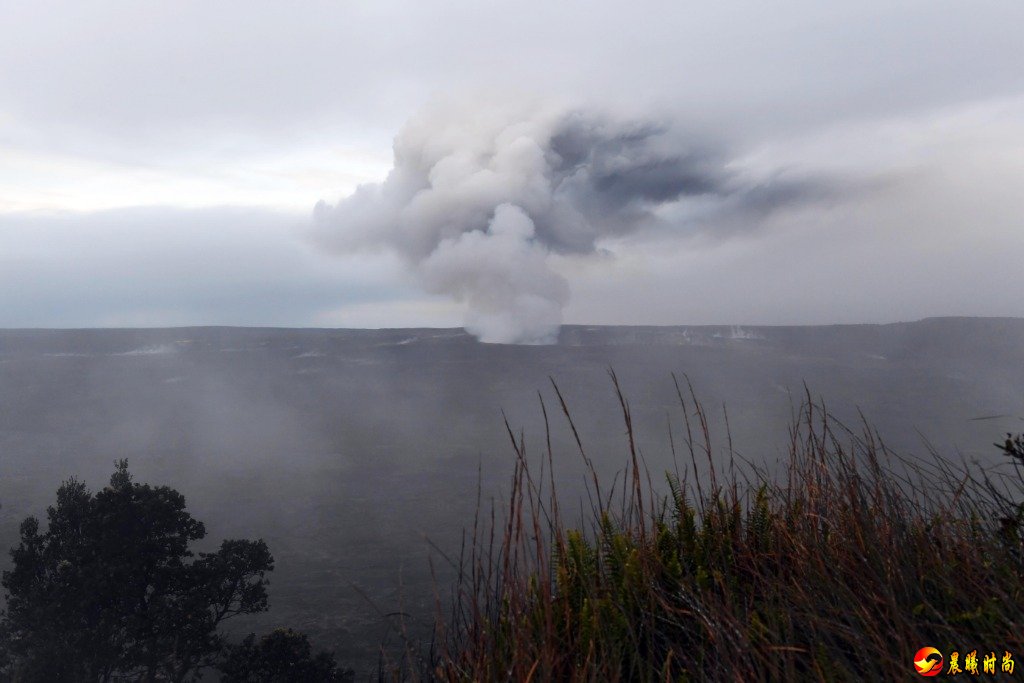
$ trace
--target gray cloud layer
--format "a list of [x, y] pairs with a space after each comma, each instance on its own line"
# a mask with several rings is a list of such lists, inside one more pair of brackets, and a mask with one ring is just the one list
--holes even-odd
[[120, 141], [172, 149], [187, 136], [224, 135], [251, 128], [274, 138], [331, 120], [362, 128], [395, 129], [419, 103], [438, 92], [486, 87], [593, 98], [606, 94], [610, 102], [662, 103], [691, 118], [742, 130], [797, 129], [842, 117], [858, 118], [1000, 95], [1018, 85], [1024, 5], [1004, 0], [955, 1], [879, 0], [839, 4], [808, 0], [783, 0], [773, 3], [731, 0], [713, 3], [570, 1], [556, 3], [527, 0], [508, 6], [467, 0], [414, 3], [392, 0], [364, 3], [309, 0], [300, 4], [252, 1], [136, 3], [108, 0], [85, 3], [39, 0], [4, 3], [4, 21], [0, 27], [0, 89], [5, 113], [48, 127], [40, 141], [92, 144], [85, 131], [101, 136], [111, 154]]
[[[559, 320], [638, 323], [883, 321], [946, 313], [1024, 315], [1013, 257], [1024, 249], [1022, 83], [1024, 3], [999, 0], [824, 3], [813, 0], [702, 3], [518, 2], [514, 7], [475, 2], [271, 2], [77, 3], [41, 0], [6, 4], [0, 28], [0, 212], [0, 316], [0, 325], [100, 325], [220, 323], [302, 325], [451, 325], [463, 319], [454, 298], [472, 313], [467, 323], [486, 339], [545, 340]], [[290, 228], [303, 219], [280, 214], [339, 196], [384, 172], [393, 135], [419, 106], [469, 92], [456, 113], [437, 106], [402, 129], [391, 176], [319, 211], [321, 237], [340, 257], [310, 250]], [[42, 213], [161, 203], [159, 207], [97, 213]], [[232, 202], [268, 208], [185, 210]], [[566, 101], [594, 105], [574, 110], [549, 103]]]
[[117, 327], [186, 325], [331, 326], [331, 312], [351, 302], [382, 302], [410, 295], [408, 289], [383, 262], [355, 263], [327, 259], [307, 247], [297, 236], [302, 217], [253, 209], [226, 209], [180, 210], [158, 207], [53, 216], [31, 215], [0, 215], [0, 327]]

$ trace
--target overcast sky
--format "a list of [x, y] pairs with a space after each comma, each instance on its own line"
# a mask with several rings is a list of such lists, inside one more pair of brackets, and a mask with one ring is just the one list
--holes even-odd
[[[897, 321], [936, 315], [1024, 315], [1024, 4], [1019, 0], [927, 1], [512, 2], [70, 2], [0, 2], [0, 327], [139, 326], [205, 324], [376, 327], [477, 325], [483, 339], [537, 341], [547, 324], [772, 324]], [[538, 150], [534, 166], [519, 151], [524, 138]], [[480, 172], [496, 183], [480, 191]]]

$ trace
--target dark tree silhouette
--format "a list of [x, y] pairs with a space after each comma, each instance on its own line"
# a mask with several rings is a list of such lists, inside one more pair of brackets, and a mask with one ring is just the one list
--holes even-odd
[[20, 544], [12, 550], [13, 568], [2, 575], [8, 603], [2, 626], [7, 673], [17, 681], [186, 680], [220, 660], [227, 646], [217, 627], [236, 615], [259, 612], [267, 608], [265, 573], [273, 569], [273, 559], [264, 541], [225, 540], [216, 553], [193, 553], [188, 546], [205, 536], [205, 527], [186, 511], [184, 496], [169, 487], [133, 483], [125, 461], [119, 462], [108, 486], [94, 495], [73, 478], [58, 488], [56, 505], [47, 509], [47, 530], [41, 532], [38, 520], [31, 517], [22, 522]]
[[307, 635], [287, 629], [278, 629], [257, 640], [255, 634], [250, 634], [240, 645], [229, 646], [227, 656], [219, 668], [223, 683], [289, 683], [295, 681], [352, 681], [352, 672], [339, 670], [332, 655], [325, 653], [313, 654]]

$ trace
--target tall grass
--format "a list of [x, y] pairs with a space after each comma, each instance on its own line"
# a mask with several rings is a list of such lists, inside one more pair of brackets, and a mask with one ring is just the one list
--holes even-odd
[[630, 406], [612, 375], [627, 435], [625, 476], [608, 485], [601, 481], [581, 442], [568, 406], [556, 385], [553, 393], [588, 472], [586, 513], [569, 521], [554, 486], [550, 426], [538, 477], [528, 464], [525, 440], [508, 429], [516, 459], [507, 509], [478, 515], [457, 564], [460, 577], [451, 609], [440, 610], [433, 648], [421, 675], [442, 680], [592, 681], [645, 680], [903, 680], [914, 677], [912, 655], [925, 644], [944, 651], [1014, 652], [1024, 661], [1022, 634], [1024, 595], [1020, 501], [1024, 499], [1020, 477], [978, 472], [931, 454], [922, 461], [896, 457], [866, 425], [854, 433], [808, 398], [795, 413], [788, 440], [788, 461], [777, 474], [739, 461], [730, 444], [717, 452], [711, 441], [708, 416], [687, 383], [677, 385], [680, 427], [668, 436], [678, 467], [663, 479], [648, 472], [636, 442]]

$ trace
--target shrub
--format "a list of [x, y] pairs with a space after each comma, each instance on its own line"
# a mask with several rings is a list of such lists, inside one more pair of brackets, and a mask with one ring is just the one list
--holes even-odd
[[259, 639], [252, 633], [239, 644], [229, 646], [225, 660], [217, 667], [222, 676], [222, 683], [290, 683], [298, 681], [320, 682], [347, 681], [352, 679], [351, 671], [340, 671], [332, 654], [324, 652], [314, 654], [307, 635], [283, 628], [275, 630]]
[[[193, 554], [189, 545], [205, 536], [205, 527], [185, 510], [185, 497], [169, 487], [133, 483], [125, 461], [119, 462], [108, 486], [94, 495], [73, 478], [57, 490], [57, 504], [48, 508], [46, 531], [30, 516], [21, 525], [21, 543], [11, 551], [13, 569], [3, 572], [2, 585], [7, 591], [7, 612], [0, 623], [3, 674], [16, 681], [188, 680], [221, 661], [228, 646], [218, 627], [233, 617], [267, 610], [266, 573], [273, 569], [273, 559], [264, 541], [224, 540], [217, 552]], [[309, 643], [301, 635], [301, 643], [308, 650]]]

